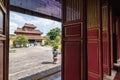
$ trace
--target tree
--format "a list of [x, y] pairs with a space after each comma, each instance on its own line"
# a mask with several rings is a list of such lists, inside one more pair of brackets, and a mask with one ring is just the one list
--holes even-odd
[[8, 36], [12, 37], [16, 35], [15, 34], [11, 34]]
[[47, 34], [47, 36], [45, 36], [45, 45], [48, 45], [54, 47], [52, 48], [57, 47], [59, 48], [60, 45], [61, 47], [61, 42], [60, 44], [61, 40], [61, 32], [60, 28], [54, 28], [50, 30]]
[[13, 42], [14, 47], [16, 47], [16, 45], [20, 45], [18, 46], [23, 47], [21, 46], [25, 47], [28, 42], [28, 40], [26, 36], [22, 35], [21, 35], [17, 37]]
[[45, 45], [50, 45], [50, 40], [49, 36], [45, 36], [44, 39], [45, 37]]
[[61, 35], [61, 31], [60, 28], [53, 28], [55, 29], [51, 29], [50, 32], [47, 33], [47, 36], [49, 36], [50, 40], [55, 40], [57, 36], [60, 36]]

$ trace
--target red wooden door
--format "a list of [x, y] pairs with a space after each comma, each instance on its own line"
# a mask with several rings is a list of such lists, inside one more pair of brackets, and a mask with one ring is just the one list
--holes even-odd
[[84, 40], [81, 36], [83, 34], [81, 34], [83, 31], [83, 26], [82, 24], [84, 23], [80, 22], [70, 22], [70, 24], [68, 23], [64, 24], [64, 29], [65, 31], [63, 40], [64, 50], [64, 54], [63, 52], [64, 56], [63, 55], [64, 59], [64, 80], [85, 80], [86, 76], [85, 74], [86, 70], [85, 67], [85, 63], [84, 59], [85, 57], [85, 53], [84, 49], [83, 49], [85, 45]]
[[113, 69], [114, 60], [113, 62], [114, 59], [113, 56], [113, 27], [112, 29], [113, 25], [113, 21], [112, 14], [113, 16], [112, 11], [112, 7], [110, 7], [110, 47], [111, 59], [111, 69]]
[[116, 21], [116, 30], [117, 42], [117, 59], [120, 59], [120, 17], [118, 17]]
[[62, 48], [63, 54], [62, 52], [63, 56], [63, 75], [64, 73], [63, 78], [63, 80], [87, 80], [86, 69], [86, 64], [87, 64], [85, 60], [86, 58], [86, 30], [85, 32], [86, 28], [84, 23], [84, 17], [82, 17], [86, 15], [84, 15], [84, 11], [83, 8], [84, 4], [83, 0], [63, 0], [63, 30], [62, 28], [63, 32], [62, 41], [63, 45]]
[[102, 80], [103, 78], [102, 63], [103, 65], [102, 60], [102, 35], [101, 37], [102, 33], [101, 20], [101, 10], [100, 1], [102, 0], [87, 0], [87, 34], [88, 40], [87, 44], [88, 60], [88, 80]]
[[102, 44], [103, 52], [103, 70], [104, 74], [111, 75], [111, 52], [110, 48], [111, 50], [110, 45], [110, 12], [109, 7], [107, 1], [106, 3], [104, 2], [102, 6], [102, 40], [103, 46]]
[[8, 0], [1, 0], [0, 3], [0, 80], [8, 80], [8, 56], [7, 52], [9, 51], [8, 48], [8, 44], [9, 46], [8, 41], [9, 37], [8, 36], [9, 32], [8, 31], [8, 16], [6, 8], [7, 6], [7, 2], [6, 1]]

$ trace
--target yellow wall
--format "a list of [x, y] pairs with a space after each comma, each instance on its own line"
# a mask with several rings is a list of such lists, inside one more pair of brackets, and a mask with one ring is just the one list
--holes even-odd
[[15, 38], [10, 38], [9, 43], [9, 45], [13, 45], [13, 40], [14, 42]]
[[43, 38], [41, 45], [44, 45], [45, 44], [45, 40]]

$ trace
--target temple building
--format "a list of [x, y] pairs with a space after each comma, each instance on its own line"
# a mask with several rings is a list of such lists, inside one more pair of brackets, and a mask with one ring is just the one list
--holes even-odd
[[34, 45], [32, 44], [39, 45], [40, 44], [41, 46], [43, 39], [44, 38], [40, 35], [44, 34], [39, 30], [35, 30], [36, 26], [32, 24], [25, 23], [25, 25], [21, 28], [17, 28], [17, 31], [16, 29], [14, 33], [17, 35], [15, 36], [24, 35], [28, 38], [29, 42], [30, 45]]
[[[62, 65], [61, 70], [48, 74], [46, 75], [51, 75], [55, 74], [59, 71], [61, 71], [61, 79], [64, 80], [120, 80], [120, 0], [0, 0], [0, 23], [4, 23], [0, 26], [1, 27], [0, 34], [0, 80], [8, 80], [9, 76], [9, 23], [9, 14], [10, 10], [34, 16], [41, 17], [58, 21], [62, 22]], [[15, 31], [16, 35], [24, 34], [27, 36], [31, 37], [29, 40], [32, 44], [32, 42], [43, 40], [41, 39], [35, 39], [38, 35], [41, 37], [39, 31], [34, 30], [36, 26], [31, 25], [33, 26], [29, 26], [29, 30], [28, 31], [28, 27], [24, 26], [23, 28], [19, 28]], [[38, 79], [38, 77], [32, 80], [41, 80], [46, 78], [49, 77], [45, 75], [41, 76], [37, 75], [40, 77]], [[34, 66], [38, 68], [38, 65]], [[32, 36], [36, 37], [34, 39]], [[32, 69], [35, 70], [35, 68]], [[29, 24], [24, 24], [27, 25]]]

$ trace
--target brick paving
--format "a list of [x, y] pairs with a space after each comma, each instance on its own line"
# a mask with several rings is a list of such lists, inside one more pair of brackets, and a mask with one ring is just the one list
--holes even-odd
[[[52, 64], [53, 58], [52, 52], [52, 48], [50, 47], [34, 46], [36, 47], [23, 48], [19, 48], [15, 49], [15, 52], [10, 52], [9, 55], [9, 80], [27, 80], [25, 77], [35, 75], [38, 73], [40, 73], [53, 68], [57, 67], [61, 65], [61, 55], [58, 55], [58, 63], [56, 64]], [[30, 79], [28, 79], [29, 80], [33, 80], [32, 78]]]

